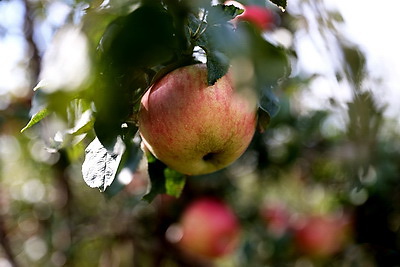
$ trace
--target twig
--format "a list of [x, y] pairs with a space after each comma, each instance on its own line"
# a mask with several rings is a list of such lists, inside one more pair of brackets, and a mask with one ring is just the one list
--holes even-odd
[[34, 11], [33, 9], [27, 0], [22, 0], [25, 8], [24, 23], [23, 28], [25, 39], [27, 43], [28, 47], [28, 52], [31, 56], [29, 63], [29, 69], [28, 69], [30, 76], [31, 84], [32, 88], [37, 83], [41, 67], [41, 57], [37, 46], [34, 40], [34, 24], [33, 19], [34, 15]]

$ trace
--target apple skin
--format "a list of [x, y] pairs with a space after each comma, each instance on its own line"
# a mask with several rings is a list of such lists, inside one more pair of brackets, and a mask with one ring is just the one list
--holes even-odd
[[232, 210], [226, 204], [219, 200], [207, 197], [195, 200], [183, 212], [179, 223], [182, 231], [182, 237], [178, 244], [181, 249], [191, 255], [202, 258], [213, 259], [227, 255], [233, 252], [238, 246], [240, 235], [240, 226], [238, 221]]
[[139, 123], [139, 130], [143, 143], [154, 156], [171, 168], [181, 173], [189, 175], [200, 175], [214, 172], [227, 166], [241, 156], [248, 146], [254, 134], [257, 120], [256, 112], [257, 106], [255, 100], [241, 94], [234, 89], [233, 83], [230, 73], [217, 80], [213, 86], [207, 86], [207, 68], [205, 64], [197, 64], [179, 68], [169, 73], [151, 87], [142, 98], [138, 119]]
[[313, 215], [298, 222], [294, 229], [295, 244], [300, 252], [308, 256], [321, 258], [330, 256], [338, 252], [344, 245], [350, 233], [350, 222], [348, 217], [344, 216], [335, 216], [331, 214], [326, 214], [324, 215]]

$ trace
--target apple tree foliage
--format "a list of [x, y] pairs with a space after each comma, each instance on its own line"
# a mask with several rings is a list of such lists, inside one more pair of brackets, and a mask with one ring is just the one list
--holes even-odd
[[[91, 57], [91, 72], [85, 82], [70, 92], [57, 87], [53, 90], [46, 90], [45, 77], [38, 86], [34, 107], [38, 110], [23, 131], [30, 127], [52, 112], [64, 117], [73, 128], [64, 133], [63, 142], [57, 145], [57, 149], [71, 146], [76, 138], [86, 135], [94, 140], [86, 147], [86, 157], [82, 169], [84, 179], [89, 186], [98, 188], [103, 191], [110, 186], [122, 189], [121, 185], [113, 184], [115, 176], [126, 166], [134, 172], [138, 165], [142, 156], [138, 134], [137, 117], [141, 97], [152, 84], [174, 69], [201, 61], [206, 61], [208, 72], [208, 82], [211, 86], [221, 77], [225, 75], [233, 61], [240, 59], [250, 63], [254, 69], [254, 89], [259, 97], [259, 130], [264, 131], [272, 117], [276, 114], [279, 107], [274, 91], [290, 72], [288, 52], [282, 47], [272, 44], [263, 37], [263, 32], [250, 23], [241, 21], [237, 24], [231, 21], [244, 10], [232, 5], [212, 4], [206, 1], [142, 1], [125, 3], [124, 9], [111, 7], [105, 8], [93, 4], [82, 18], [82, 32], [88, 40]], [[152, 189], [145, 199], [152, 200], [159, 192], [178, 196], [184, 185], [185, 177], [169, 168], [154, 158], [149, 160], [149, 172], [152, 182]], [[286, 1], [272, 1], [272, 3], [284, 10], [286, 6]], [[114, 194], [119, 190], [109, 190], [108, 194]], [[71, 119], [71, 112], [75, 118], [81, 116], [78, 120]], [[82, 116], [86, 111], [90, 116]], [[59, 98], [64, 100], [60, 106]]]
[[[281, 24], [271, 32], [263, 32], [246, 21], [231, 23], [242, 11], [221, 1], [167, 0], [137, 0], [73, 1], [67, 21], [54, 35], [55, 46], [44, 53], [40, 81], [34, 89], [31, 113], [31, 95], [0, 98], [0, 266], [155, 266], [159, 267], [260, 266], [399, 266], [400, 258], [400, 152], [398, 119], [389, 118], [380, 95], [383, 85], [368, 76], [367, 59], [361, 49], [344, 38], [341, 29], [343, 21], [339, 13], [324, 7], [323, 1], [287, 1], [242, 0], [241, 4], [266, 6], [274, 12]], [[187, 178], [169, 169], [151, 155], [143, 155], [137, 133], [136, 115], [140, 98], [150, 85], [172, 70], [199, 60], [208, 62], [210, 84], [226, 72], [228, 64], [250, 63], [255, 73], [254, 87], [259, 97], [259, 129], [246, 153], [228, 168], [212, 174]], [[176, 226], [183, 211], [191, 202], [204, 196], [223, 199], [237, 215], [241, 229], [239, 247], [225, 259], [205, 261], [189, 257], [176, 247], [180, 230]], [[329, 50], [332, 57], [323, 59], [334, 78], [335, 89], [351, 93], [346, 100], [334, 97], [322, 100], [318, 108], [306, 106], [315, 102], [315, 94], [308, 89], [331, 84], [321, 72], [305, 72], [299, 62], [304, 56], [296, 45], [310, 35], [317, 36], [319, 50]], [[47, 1], [15, 1], [31, 3], [35, 12], [29, 11], [36, 25], [42, 25], [42, 14], [48, 14]], [[293, 38], [285, 49], [276, 44], [272, 34], [283, 33]], [[69, 62], [87, 62], [69, 73]], [[7, 33], [0, 19], [0, 39]], [[82, 175], [88, 185], [101, 189], [101, 193], [85, 185]], [[148, 175], [152, 181], [148, 191]], [[2, 109], [8, 100], [9, 108]], [[63, 79], [52, 79], [58, 75]]]

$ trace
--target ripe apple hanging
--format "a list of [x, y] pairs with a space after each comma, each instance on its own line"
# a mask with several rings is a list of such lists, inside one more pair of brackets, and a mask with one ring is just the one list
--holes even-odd
[[214, 172], [227, 166], [241, 156], [248, 146], [255, 132], [257, 118], [256, 113], [257, 108], [256, 103], [234, 88], [234, 84], [230, 73], [217, 80], [215, 84], [210, 86], [207, 83], [207, 68], [205, 64], [197, 64], [179, 68], [169, 73], [151, 87], [142, 98], [139, 114], [139, 129], [144, 145], [153, 155], [172, 169], [187, 175], [200, 175]]
[[203, 258], [214, 259], [226, 256], [234, 252], [237, 248], [239, 244], [240, 234], [240, 226], [239, 221], [232, 210], [227, 204], [220, 200], [208, 197], [202, 197], [189, 204], [183, 212], [179, 223], [181, 230], [182, 237], [177, 244], [181, 249], [190, 255]]

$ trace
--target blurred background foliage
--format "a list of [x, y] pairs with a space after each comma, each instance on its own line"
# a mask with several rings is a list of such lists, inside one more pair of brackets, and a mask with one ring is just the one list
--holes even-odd
[[[149, 203], [141, 200], [150, 185], [143, 160], [134, 174], [121, 172], [114, 184], [120, 185], [102, 193], [85, 185], [81, 173], [85, 147], [94, 134], [91, 130], [83, 140], [82, 129], [88, 127], [89, 119], [81, 121], [91, 104], [85, 101], [86, 88], [94, 77], [93, 52], [110, 22], [138, 7], [136, 1], [116, 0], [104, 1], [50, 1], [8, 0], [0, 3], [0, 41], [3, 55], [15, 43], [22, 44], [14, 70], [20, 80], [4, 83], [0, 91], [0, 266], [235, 266], [399, 266], [400, 188], [400, 150], [398, 122], [385, 115], [387, 103], [382, 103], [374, 92], [380, 82], [370, 82], [364, 52], [344, 37], [340, 29], [345, 22], [338, 11], [328, 8], [323, 1], [292, 0], [284, 13], [271, 5], [280, 21], [275, 29], [262, 36], [270, 42], [284, 46], [291, 59], [292, 73], [274, 92], [279, 100], [280, 109], [264, 133], [257, 133], [250, 147], [238, 161], [224, 170], [210, 175], [189, 178], [180, 199], [161, 195]], [[239, 248], [231, 255], [213, 262], [194, 260], [177, 248], [168, 234], [187, 204], [202, 196], [216, 196], [229, 203], [241, 221], [242, 233]], [[312, 217], [332, 218], [334, 225], [344, 225], [342, 233], [334, 227], [323, 228], [323, 235], [344, 236], [340, 240], [324, 241], [334, 247], [318, 252], [304, 244], [298, 230]], [[329, 59], [325, 62], [328, 74], [306, 71], [298, 61], [305, 56], [298, 45], [302, 38], [311, 38]], [[348, 97], [326, 98], [322, 108], [312, 108], [309, 102], [318, 80], [334, 86]], [[42, 109], [45, 103], [52, 103], [51, 108], [56, 111], [28, 130], [19, 133], [34, 113]], [[54, 78], [34, 95], [32, 91], [41, 75]], [[54, 66], [54, 55], [65, 57], [59, 65]], [[248, 0], [242, 4], [267, 4], [260, 0]], [[65, 67], [69, 61], [77, 61], [72, 68]], [[57, 41], [62, 32], [68, 33]], [[66, 72], [58, 72], [64, 67], [68, 68]], [[77, 95], [83, 96], [80, 100], [74, 100]]]

